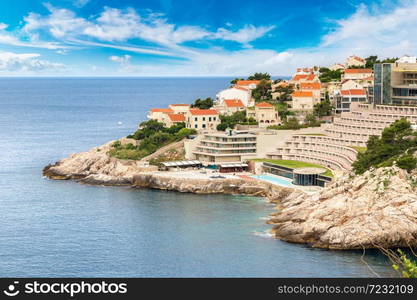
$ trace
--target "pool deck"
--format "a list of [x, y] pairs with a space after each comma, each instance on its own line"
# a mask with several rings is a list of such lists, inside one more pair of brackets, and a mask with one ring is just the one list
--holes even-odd
[[[282, 185], [280, 186], [283, 186], [295, 189], [300, 190], [308, 194], [313, 194], [322, 190], [324, 188], [317, 186], [304, 186], [294, 185], [292, 184], [292, 180], [288, 178], [267, 173], [261, 173], [263, 174], [251, 175], [252, 176], [266, 176], [275, 178], [279, 180], [284, 180], [288, 182], [289, 184], [288, 186]], [[256, 180], [259, 180], [268, 182], [276, 185], [280, 185], [279, 183], [275, 182], [272, 180], [266, 180], [261, 178], [251, 177], [252, 178]]]

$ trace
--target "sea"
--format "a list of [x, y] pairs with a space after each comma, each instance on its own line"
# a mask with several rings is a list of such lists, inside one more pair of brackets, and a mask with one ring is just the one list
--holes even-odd
[[0, 277], [373, 277], [394, 275], [387, 258], [376, 251], [333, 251], [314, 249], [304, 245], [286, 243], [272, 238], [267, 232], [270, 226], [265, 223], [267, 215], [274, 211], [274, 207], [263, 199], [255, 197], [222, 195], [199, 195], [123, 187], [88, 186], [71, 181], [55, 181], [42, 177], [42, 168], [73, 153], [84, 151], [134, 132], [140, 122], [146, 120], [147, 111], [154, 107], [165, 107], [170, 103], [190, 103], [198, 98], [214, 97], [218, 91], [228, 86], [231, 78], [0, 78]]

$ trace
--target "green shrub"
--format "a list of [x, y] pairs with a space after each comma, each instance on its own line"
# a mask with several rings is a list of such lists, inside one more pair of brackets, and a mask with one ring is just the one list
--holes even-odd
[[402, 277], [407, 278], [417, 278], [417, 262], [415, 261], [410, 260], [405, 253], [400, 250], [398, 250], [399, 256], [397, 260], [400, 262], [393, 264], [393, 268], [401, 273]]

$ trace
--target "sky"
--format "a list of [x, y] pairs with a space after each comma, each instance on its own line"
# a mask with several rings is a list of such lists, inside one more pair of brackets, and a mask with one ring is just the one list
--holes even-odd
[[383, 0], [379, 1], [355, 0], [284, 0], [246, 1], [242, 0], [40, 0], [0, 0], [0, 76], [247, 76], [255, 72], [267, 72], [275, 76], [287, 76], [292, 74], [297, 67], [328, 66], [345, 60], [348, 55], [391, 57], [417, 54], [417, 0]]

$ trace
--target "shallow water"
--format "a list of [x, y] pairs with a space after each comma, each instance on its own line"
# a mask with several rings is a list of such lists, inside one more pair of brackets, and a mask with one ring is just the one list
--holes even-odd
[[52, 181], [41, 177], [41, 168], [72, 153], [82, 151], [133, 132], [139, 122], [145, 120], [147, 110], [152, 107], [162, 107], [170, 103], [188, 103], [199, 97], [214, 97], [216, 92], [228, 85], [229, 78], [169, 79], [158, 78], [148, 79], [29, 79], [0, 79], [0, 229], [0, 276], [90, 276], [94, 277], [105, 276], [166, 276], [189, 277], [199, 276], [286, 277], [321, 277], [374, 276], [369, 267], [382, 276], [389, 276], [392, 272], [382, 255], [372, 252], [364, 257], [369, 266], [361, 262], [361, 251], [347, 252], [317, 250], [301, 245], [289, 244], [270, 238], [266, 232], [265, 218], [274, 207], [260, 198], [220, 195], [198, 195], [150, 190], [138, 190], [129, 188], [85, 186], [68, 181]]

